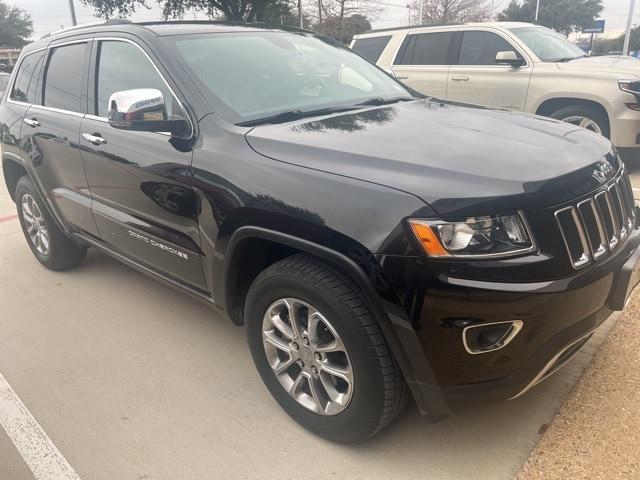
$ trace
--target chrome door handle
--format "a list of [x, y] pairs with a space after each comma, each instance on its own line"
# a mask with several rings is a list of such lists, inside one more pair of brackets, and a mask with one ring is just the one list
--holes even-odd
[[99, 145], [103, 145], [107, 143], [106, 139], [105, 139], [99, 135], [96, 134], [82, 133], [82, 137], [88, 142], [93, 144], [97, 146]]
[[34, 128], [39, 126], [41, 125], [39, 121], [38, 121], [34, 118], [32, 119], [28, 118], [24, 118], [24, 123]]
[[469, 77], [467, 76], [452, 76], [451, 79], [453, 81], [461, 82], [465, 82], [469, 80]]
[[409, 76], [407, 75], [397, 75], [396, 73], [395, 78], [400, 80], [409, 79]]

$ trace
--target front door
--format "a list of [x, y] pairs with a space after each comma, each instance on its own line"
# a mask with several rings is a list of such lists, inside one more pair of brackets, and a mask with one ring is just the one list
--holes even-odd
[[494, 32], [477, 30], [459, 32], [462, 36], [457, 64], [451, 65], [448, 75], [447, 100], [466, 103], [502, 108], [514, 111], [523, 111], [525, 106], [528, 87], [532, 69], [532, 62], [527, 62], [518, 68], [507, 65], [498, 65], [495, 61], [497, 53], [503, 51], [513, 51], [522, 58], [522, 54], [503, 37]]
[[115, 250], [140, 263], [200, 289], [205, 290], [197, 218], [197, 205], [190, 179], [192, 156], [191, 143], [175, 139], [168, 134], [119, 130], [110, 126], [107, 122], [109, 97], [116, 92], [144, 88], [153, 88], [162, 91], [169, 112], [188, 118], [169, 85], [141, 46], [129, 40], [95, 39], [89, 84], [93, 86], [89, 98], [89, 115], [82, 121], [81, 136], [82, 155], [93, 200], [93, 210], [101, 239]]

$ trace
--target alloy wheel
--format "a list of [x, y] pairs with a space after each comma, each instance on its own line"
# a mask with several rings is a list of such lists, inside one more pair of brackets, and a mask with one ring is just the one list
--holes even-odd
[[585, 128], [601, 135], [603, 134], [602, 130], [598, 124], [591, 118], [579, 115], [574, 115], [561, 119], [562, 121], [573, 124], [580, 127]]
[[262, 325], [262, 336], [264, 349], [269, 363], [280, 384], [298, 404], [319, 415], [335, 415], [343, 411], [348, 405], [353, 393], [354, 379], [350, 358], [343, 342], [335, 329], [324, 315], [310, 304], [294, 298], [282, 298], [271, 304], [264, 315]]
[[46, 226], [46, 222], [38, 205], [33, 197], [29, 193], [22, 196], [22, 202], [21, 209], [22, 215], [30, 241], [40, 255], [44, 256], [48, 255], [49, 251], [50, 236]]

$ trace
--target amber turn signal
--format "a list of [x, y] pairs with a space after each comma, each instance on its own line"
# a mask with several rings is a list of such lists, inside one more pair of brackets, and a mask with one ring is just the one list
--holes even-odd
[[441, 244], [436, 234], [428, 224], [414, 220], [410, 220], [409, 222], [415, 235], [428, 255], [434, 257], [441, 257], [449, 255], [445, 248]]

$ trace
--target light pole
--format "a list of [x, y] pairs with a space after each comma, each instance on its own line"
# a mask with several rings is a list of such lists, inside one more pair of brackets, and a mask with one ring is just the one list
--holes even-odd
[[71, 16], [72, 25], [74, 26], [77, 25], [77, 21], [75, 11], [73, 0], [69, 0], [69, 5]]
[[419, 5], [419, 14], [418, 25], [422, 25], [423, 23], [424, 2], [424, 0], [420, 0]]
[[538, 21], [539, 9], [540, 4], [540, 0], [537, 0], [536, 4], [535, 19], [536, 23]]
[[298, 0], [298, 11], [299, 21], [299, 25], [301, 29], [304, 28], [303, 15], [302, 4], [302, 0]]
[[626, 29], [622, 54], [627, 56], [629, 48], [630, 36], [632, 24], [633, 15], [635, 4], [635, 0], [630, 0], [630, 6]]

